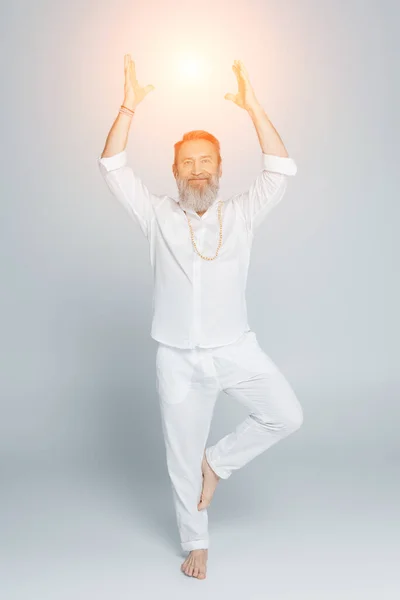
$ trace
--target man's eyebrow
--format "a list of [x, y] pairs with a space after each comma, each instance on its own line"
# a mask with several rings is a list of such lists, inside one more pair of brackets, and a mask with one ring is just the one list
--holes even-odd
[[[211, 159], [212, 155], [201, 155], [202, 159], [204, 157], [210, 157]], [[188, 159], [192, 159], [195, 157], [186, 157], [182, 159], [183, 161]]]

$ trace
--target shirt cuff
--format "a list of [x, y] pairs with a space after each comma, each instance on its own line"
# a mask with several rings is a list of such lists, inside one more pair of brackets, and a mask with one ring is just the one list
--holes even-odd
[[125, 149], [123, 151], [112, 156], [108, 157], [98, 157], [98, 162], [105, 167], [106, 170], [109, 171], [117, 169], [127, 164], [127, 153]]
[[297, 171], [297, 166], [294, 160], [290, 157], [284, 157], [262, 153], [262, 157], [263, 169], [266, 170], [287, 175], [295, 175]]

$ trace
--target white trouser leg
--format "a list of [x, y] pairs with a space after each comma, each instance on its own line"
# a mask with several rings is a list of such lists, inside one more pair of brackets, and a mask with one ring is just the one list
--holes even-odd
[[209, 547], [208, 516], [206, 509], [199, 511], [197, 507], [200, 500], [202, 487], [202, 474], [201, 465], [216, 399], [220, 390], [214, 374], [208, 370], [210, 357], [200, 349], [190, 350], [182, 350], [160, 344], [157, 351], [156, 368], [159, 397], [168, 471], [172, 486], [174, 504], [182, 549], [186, 551]]
[[233, 471], [239, 469], [274, 444], [299, 428], [304, 420], [301, 406], [292, 388], [278, 368], [259, 346], [254, 333], [250, 331], [237, 343], [220, 348], [213, 354], [218, 376], [223, 390], [250, 409], [248, 417], [236, 427], [234, 431], [206, 449], [206, 457], [212, 469], [223, 479], [227, 479]]

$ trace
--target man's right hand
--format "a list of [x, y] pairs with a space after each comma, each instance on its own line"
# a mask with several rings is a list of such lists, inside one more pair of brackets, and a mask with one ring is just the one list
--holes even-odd
[[135, 63], [131, 58], [130, 54], [125, 54], [124, 59], [125, 82], [124, 87], [124, 105], [133, 110], [145, 97], [150, 92], [156, 88], [150, 84], [143, 88], [139, 86], [136, 76]]

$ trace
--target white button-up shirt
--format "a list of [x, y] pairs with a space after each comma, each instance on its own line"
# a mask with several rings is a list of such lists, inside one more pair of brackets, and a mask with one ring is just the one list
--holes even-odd
[[[286, 190], [288, 176], [297, 174], [297, 166], [292, 158], [272, 155], [262, 153], [262, 169], [247, 191], [233, 196], [222, 203], [222, 244], [217, 258], [211, 261], [202, 259], [193, 248], [187, 217], [177, 198], [152, 194], [128, 163], [127, 154], [125, 150], [113, 156], [97, 159], [100, 170], [110, 190], [140, 228], [149, 242], [150, 260], [154, 275], [152, 338], [164, 344], [185, 349], [200, 347], [207, 348], [225, 345], [236, 341], [244, 332], [249, 330], [245, 292], [250, 255], [254, 233], [262, 221], [281, 200]], [[211, 257], [215, 255], [219, 240], [218, 201], [223, 199], [218, 195], [213, 203], [201, 217], [191, 209], [186, 210], [191, 222], [197, 248], [203, 255]]]

